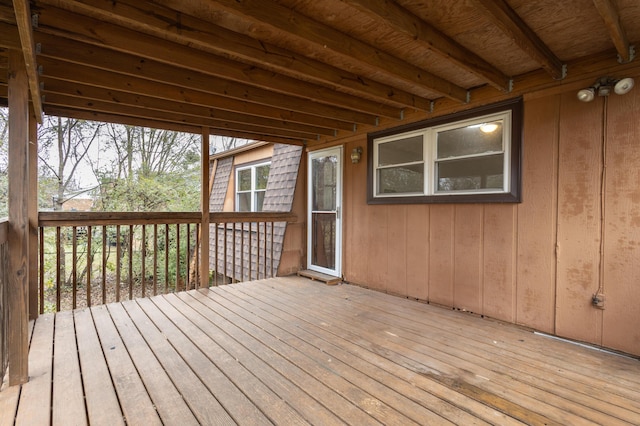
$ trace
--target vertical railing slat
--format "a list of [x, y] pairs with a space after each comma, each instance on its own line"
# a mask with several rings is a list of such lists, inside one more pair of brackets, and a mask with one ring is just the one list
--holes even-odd
[[146, 225], [142, 224], [141, 227], [141, 246], [142, 244], [141, 251], [141, 284], [142, 298], [146, 297], [146, 283], [147, 279], [146, 272]]
[[91, 296], [92, 287], [91, 289], [92, 269], [93, 264], [92, 243], [92, 226], [88, 226], [87, 229], [87, 271], [86, 296], [87, 306], [91, 307], [92, 303]]
[[116, 301], [118, 302], [120, 301], [121, 267], [121, 230], [120, 225], [116, 225]]
[[77, 227], [73, 226], [72, 229], [72, 309], [77, 309]]

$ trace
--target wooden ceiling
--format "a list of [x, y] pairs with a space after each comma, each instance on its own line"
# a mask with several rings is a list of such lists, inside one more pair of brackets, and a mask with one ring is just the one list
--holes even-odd
[[632, 44], [640, 40], [640, 1], [634, 0], [255, 0], [0, 0], [0, 103], [7, 100], [7, 49], [22, 49], [26, 55], [34, 106], [48, 114], [165, 128], [198, 133], [206, 126], [214, 134], [295, 144], [312, 143], [339, 135], [375, 128], [381, 120], [401, 123], [404, 117], [417, 113], [427, 116], [465, 108], [596, 77], [612, 70], [638, 68]]

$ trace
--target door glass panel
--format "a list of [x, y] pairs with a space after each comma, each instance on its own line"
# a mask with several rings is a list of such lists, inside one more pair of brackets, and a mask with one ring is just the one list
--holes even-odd
[[327, 156], [318, 158], [312, 159], [312, 211], [336, 211], [337, 156]]
[[313, 241], [312, 248], [312, 264], [329, 269], [335, 269], [336, 249], [335, 243], [336, 241], [336, 213], [312, 213], [312, 237]]

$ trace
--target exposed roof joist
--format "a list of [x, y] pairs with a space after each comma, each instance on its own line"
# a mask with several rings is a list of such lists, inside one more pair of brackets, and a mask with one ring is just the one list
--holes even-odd
[[[408, 83], [418, 89], [456, 100], [462, 103], [467, 102], [467, 90], [447, 80], [399, 59], [359, 40], [353, 38], [331, 27], [322, 24], [294, 11], [267, 0], [247, 0], [240, 2], [233, 0], [221, 0], [214, 2], [184, 2], [180, 0], [155, 0], [155, 2], [174, 9], [183, 9], [186, 13], [225, 27], [231, 27], [244, 34], [251, 36], [258, 36], [272, 43], [310, 56], [325, 57], [328, 51], [331, 55], [338, 55], [344, 64], [350, 64], [354, 69], [361, 67], [372, 68], [389, 80], [402, 80], [404, 84]], [[242, 20], [244, 24], [240, 28], [230, 14]], [[300, 49], [295, 48], [303, 44], [306, 50]]]
[[[155, 4], [153, 16], [146, 13], [140, 6], [140, 2], [135, 0], [121, 0], [117, 2], [106, 2], [99, 0], [85, 0], [81, 3], [71, 0], [42, 0], [44, 4], [54, 5], [76, 13], [81, 13], [99, 20], [128, 28], [172, 42], [239, 61], [298, 79], [321, 85], [360, 97], [398, 107], [408, 107], [429, 112], [431, 104], [430, 100], [378, 82], [367, 78], [294, 53], [271, 44], [258, 41], [252, 38], [185, 14], [189, 9], [184, 2], [179, 3], [179, 8], [175, 12]], [[180, 26], [166, 25], [172, 20], [180, 20]]]
[[603, 19], [618, 53], [621, 62], [630, 62], [633, 58], [633, 53], [624, 29], [620, 21], [620, 17], [616, 7], [611, 0], [593, 0], [595, 6]]
[[488, 12], [487, 14], [502, 31], [511, 37], [516, 44], [532, 58], [538, 62], [554, 79], [559, 80], [564, 77], [563, 63], [509, 5], [505, 0], [474, 0]]
[[495, 67], [473, 52], [462, 46], [405, 9], [394, 3], [382, 0], [340, 0], [355, 7], [363, 13], [372, 14], [388, 23], [397, 31], [408, 35], [418, 41], [425, 48], [435, 52], [444, 58], [451, 61], [466, 70], [481, 77], [489, 84], [502, 91], [509, 91], [509, 78]]

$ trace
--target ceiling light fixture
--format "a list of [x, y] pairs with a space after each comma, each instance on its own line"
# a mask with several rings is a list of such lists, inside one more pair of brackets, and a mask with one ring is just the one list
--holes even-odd
[[617, 94], [620, 95], [628, 93], [634, 86], [634, 80], [631, 78], [626, 78], [618, 79], [607, 77], [602, 77], [596, 81], [593, 85], [587, 88], [579, 90], [576, 97], [582, 102], [590, 102], [594, 99], [596, 94], [604, 97], [609, 96], [612, 90]]
[[495, 123], [485, 123], [480, 126], [480, 130], [484, 133], [493, 133], [498, 127], [499, 126]]

